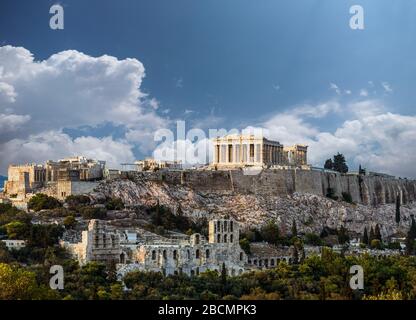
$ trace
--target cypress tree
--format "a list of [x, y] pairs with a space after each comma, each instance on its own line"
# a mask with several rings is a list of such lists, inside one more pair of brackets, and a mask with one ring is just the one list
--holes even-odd
[[291, 231], [292, 235], [292, 237], [297, 237], [298, 233], [297, 232], [297, 228], [296, 221], [293, 219]]
[[294, 245], [293, 254], [293, 259], [292, 263], [295, 264], [297, 264], [299, 261], [299, 254], [298, 249], [296, 244]]
[[400, 195], [398, 194], [396, 198], [396, 211], [395, 220], [398, 225], [400, 222], [400, 204], [401, 206], [400, 199]]
[[227, 291], [227, 273], [225, 265], [225, 264], [223, 261], [221, 272], [221, 282], [222, 286], [221, 291], [222, 291], [222, 295], [225, 295]]
[[371, 225], [369, 240], [369, 244], [371, 244], [371, 241], [375, 239], [375, 236], [373, 227]]
[[227, 273], [225, 265], [225, 264], [223, 261], [221, 272], [221, 281], [224, 287], [225, 287], [227, 280]]
[[375, 239], [382, 241], [382, 238], [380, 228], [378, 224], [377, 224], [375, 228], [375, 232], [374, 232], [375, 234], [374, 235]]
[[369, 239], [367, 229], [365, 226], [363, 237], [363, 240], [362, 240], [364, 244], [369, 245]]
[[414, 249], [414, 242], [416, 238], [416, 225], [413, 214], [412, 216], [411, 214], [412, 223], [411, 221], [411, 226], [407, 234], [406, 241], [406, 253], [409, 255], [413, 253]]

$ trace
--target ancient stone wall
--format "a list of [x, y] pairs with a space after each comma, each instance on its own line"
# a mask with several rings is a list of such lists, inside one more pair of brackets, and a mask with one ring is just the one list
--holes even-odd
[[390, 203], [394, 203], [398, 194], [403, 204], [416, 199], [416, 181], [412, 180], [388, 178], [389, 177], [373, 176], [343, 175], [338, 173], [309, 170], [293, 170], [267, 169], [256, 175], [244, 175], [243, 170], [222, 170], [214, 171], [194, 170], [147, 172], [132, 172], [124, 173], [125, 177], [134, 180], [149, 180], [170, 185], [180, 185], [188, 187], [197, 192], [207, 192], [211, 193], [220, 192], [234, 192], [244, 194], [254, 194], [279, 196], [295, 192], [316, 194], [322, 196], [326, 196], [330, 187], [336, 197], [342, 198], [342, 193], [350, 194], [354, 202], [369, 205], [374, 205]]

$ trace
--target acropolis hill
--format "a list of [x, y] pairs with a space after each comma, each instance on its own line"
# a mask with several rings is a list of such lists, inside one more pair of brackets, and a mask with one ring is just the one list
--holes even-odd
[[[215, 141], [216, 151], [213, 163], [201, 169], [181, 169], [177, 163], [171, 164], [148, 160], [137, 162], [137, 169], [120, 171], [105, 169], [102, 180], [82, 181], [72, 168], [59, 169], [57, 181], [48, 182], [35, 192], [43, 192], [61, 198], [65, 195], [84, 193], [97, 200], [103, 197], [119, 197], [129, 207], [151, 206], [158, 202], [170, 208], [175, 212], [180, 207], [187, 216], [213, 218], [225, 215], [232, 217], [244, 227], [257, 227], [275, 218], [284, 231], [289, 229], [295, 219], [300, 231], [319, 233], [324, 226], [338, 228], [342, 225], [361, 235], [365, 226], [369, 227], [379, 223], [383, 236], [390, 236], [400, 232], [407, 232], [410, 222], [410, 216], [416, 214], [416, 180], [400, 179], [380, 173], [352, 173], [344, 174], [307, 165], [307, 146], [297, 145], [286, 148], [278, 143], [269, 140], [243, 139], [233, 137]], [[395, 201], [400, 198], [402, 219], [398, 225], [395, 221]], [[101, 163], [80, 158], [83, 166], [94, 168]], [[258, 174], [251, 174], [246, 168], [259, 168]], [[352, 204], [343, 200], [345, 193], [351, 197]], [[68, 161], [60, 162], [60, 166], [67, 166]], [[331, 199], [327, 197], [329, 189], [332, 194]], [[84, 176], [88, 178], [88, 169]]]

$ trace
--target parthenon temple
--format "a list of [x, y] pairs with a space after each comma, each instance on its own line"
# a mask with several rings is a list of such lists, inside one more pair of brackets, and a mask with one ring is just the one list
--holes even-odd
[[226, 168], [252, 166], [266, 167], [281, 166], [307, 166], [307, 146], [298, 144], [289, 147], [285, 147], [277, 141], [269, 140], [262, 136], [248, 135], [241, 135], [233, 134], [213, 139], [214, 151], [214, 157], [212, 165], [218, 168]]

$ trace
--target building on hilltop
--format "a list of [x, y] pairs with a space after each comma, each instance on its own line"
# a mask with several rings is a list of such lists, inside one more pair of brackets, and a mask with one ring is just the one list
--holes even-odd
[[214, 155], [213, 161], [211, 165], [216, 168], [230, 168], [251, 166], [264, 167], [291, 166], [307, 166], [307, 146], [298, 144], [288, 147], [284, 147], [280, 142], [269, 140], [262, 136], [250, 135], [241, 135], [233, 134], [213, 139]]
[[105, 161], [90, 159], [80, 156], [67, 158], [56, 161], [48, 160], [45, 165], [37, 164], [13, 165], [9, 165], [8, 172], [8, 179], [5, 183], [4, 188], [4, 193], [9, 196], [13, 196], [14, 198], [25, 199], [27, 194], [35, 193], [44, 187], [46, 193], [52, 188], [54, 191], [50, 194], [56, 197], [62, 199], [69, 195], [91, 191], [97, 184], [93, 181], [102, 180], [105, 167]]
[[77, 175], [77, 180], [86, 181], [99, 180], [103, 178], [103, 172], [105, 168], [105, 161], [97, 160], [93, 159], [89, 159], [83, 156], [75, 156], [77, 157], [72, 157], [61, 159], [57, 161], [48, 160], [45, 165], [45, 167], [47, 174], [47, 181], [70, 180], [74, 179], [67, 179], [66, 176]]
[[174, 169], [178, 170], [182, 169], [182, 165], [180, 161], [166, 161], [158, 160], [151, 158], [145, 158], [147, 159], [135, 161], [135, 166], [136, 164], [137, 171], [155, 171], [163, 169]]
[[8, 179], [4, 185], [4, 193], [10, 195], [25, 194], [30, 192], [35, 189], [41, 187], [45, 183], [46, 179], [46, 171], [44, 166], [35, 164], [27, 164], [23, 165], [10, 165], [8, 169]]

